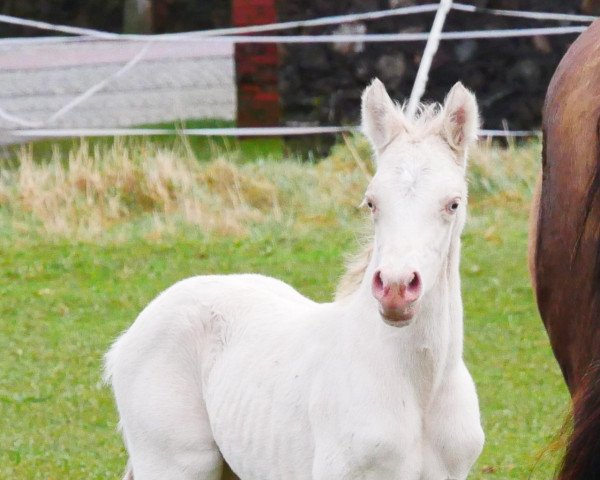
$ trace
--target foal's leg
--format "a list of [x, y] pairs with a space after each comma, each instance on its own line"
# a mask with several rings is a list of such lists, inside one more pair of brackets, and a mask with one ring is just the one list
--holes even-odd
[[221, 478], [221, 480], [240, 480], [238, 476], [234, 473], [226, 462], [224, 462], [223, 470]]
[[134, 480], [164, 480], [168, 479], [187, 480], [221, 480], [223, 460], [213, 439], [200, 388], [193, 374], [168, 358], [158, 355], [153, 359], [135, 367], [130, 371], [118, 371], [113, 374], [113, 384], [121, 418], [121, 423], [126, 446], [129, 453]]

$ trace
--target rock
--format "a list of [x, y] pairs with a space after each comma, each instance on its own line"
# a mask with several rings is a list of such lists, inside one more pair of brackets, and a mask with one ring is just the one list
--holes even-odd
[[508, 72], [507, 79], [510, 82], [515, 82], [519, 84], [528, 91], [535, 91], [539, 85], [540, 77], [540, 70], [536, 62], [530, 59], [525, 59], [517, 62]]
[[548, 54], [552, 52], [552, 47], [549, 38], [546, 36], [542, 36], [538, 35], [533, 37], [532, 40], [535, 49], [539, 52], [544, 54]]
[[289, 61], [294, 62], [298, 65], [299, 68], [309, 72], [324, 72], [324, 74], [329, 74], [331, 65], [328, 58], [326, 46], [322, 44], [305, 44], [300, 47], [296, 46], [293, 48], [294, 52], [289, 59]]
[[[364, 23], [348, 23], [346, 24], [342, 24], [333, 30], [332, 34], [337, 35], [361, 35], [366, 33], [367, 29]], [[354, 54], [364, 51], [364, 42], [338, 42], [333, 44], [333, 49], [338, 52], [345, 55]]]
[[403, 53], [397, 53], [395, 54], [385, 54], [379, 57], [376, 62], [375, 67], [378, 76], [387, 86], [387, 88], [394, 89], [398, 88], [401, 83], [406, 70], [406, 62]]
[[477, 49], [477, 44], [476, 40], [470, 39], [457, 42], [454, 48], [454, 53], [457, 60], [461, 63], [469, 61], [473, 58]]

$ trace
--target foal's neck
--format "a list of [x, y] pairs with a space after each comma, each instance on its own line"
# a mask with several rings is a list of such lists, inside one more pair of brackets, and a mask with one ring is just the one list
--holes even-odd
[[[413, 382], [424, 398], [429, 398], [439, 385], [445, 373], [459, 363], [462, 358], [463, 334], [463, 316], [459, 274], [460, 240], [456, 239], [451, 245], [449, 254], [435, 283], [420, 301], [420, 308], [408, 326], [397, 328], [386, 325], [379, 314], [377, 302], [371, 294], [371, 279], [376, 268], [372, 261], [366, 271], [360, 287], [355, 293], [351, 306], [358, 314], [353, 315], [359, 334], [369, 337], [382, 348], [382, 355], [391, 355], [398, 367], [413, 378]], [[354, 308], [360, 304], [363, 308]]]

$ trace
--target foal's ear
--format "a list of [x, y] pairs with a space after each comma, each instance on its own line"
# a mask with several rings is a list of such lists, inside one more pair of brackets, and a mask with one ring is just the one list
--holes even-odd
[[443, 110], [443, 116], [442, 135], [452, 149], [456, 151], [462, 164], [465, 160], [468, 148], [477, 138], [479, 126], [479, 116], [477, 103], [474, 94], [464, 87], [461, 82], [457, 82], [452, 88], [445, 99]]
[[379, 154], [390, 141], [401, 132], [406, 130], [404, 118], [402, 112], [396, 106], [388, 94], [382, 82], [376, 78], [372, 82], [363, 92], [361, 112], [362, 118], [362, 129], [364, 133], [370, 141], [376, 153]]

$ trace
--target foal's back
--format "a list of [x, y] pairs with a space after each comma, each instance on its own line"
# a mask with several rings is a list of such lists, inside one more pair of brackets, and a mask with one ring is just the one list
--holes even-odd
[[[266, 347], [258, 354], [244, 356], [243, 350], [234, 361], [242, 368], [244, 362], [264, 363], [264, 358], [285, 339], [285, 326], [290, 320], [316, 305], [283, 282], [259, 275], [233, 275], [227, 276], [195, 277], [179, 282], [164, 292], [147, 306], [134, 323], [115, 343], [106, 357], [106, 373], [113, 387], [120, 416], [120, 422], [135, 478], [147, 480], [172, 478], [217, 480], [236, 478], [225, 463], [212, 435], [220, 418], [230, 415], [226, 409], [246, 400], [238, 396], [243, 394], [244, 375], [232, 379], [232, 374], [222, 375], [216, 381], [211, 378], [212, 370], [218, 368], [224, 352], [235, 342], [238, 334], [262, 337]], [[217, 390], [227, 401], [206, 406], [211, 397], [204, 387]], [[248, 418], [240, 418], [240, 430], [234, 433], [233, 438], [242, 433]], [[265, 338], [265, 333], [278, 331], [279, 335]], [[222, 386], [231, 389], [230, 393], [218, 391]], [[125, 478], [131, 478], [131, 469]]]

